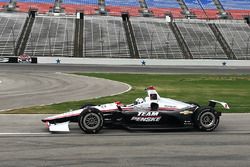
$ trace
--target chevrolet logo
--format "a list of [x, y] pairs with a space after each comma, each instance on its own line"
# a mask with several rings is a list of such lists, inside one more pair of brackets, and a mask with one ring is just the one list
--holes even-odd
[[193, 114], [193, 111], [186, 111], [188, 110], [180, 112], [180, 114], [186, 115]]

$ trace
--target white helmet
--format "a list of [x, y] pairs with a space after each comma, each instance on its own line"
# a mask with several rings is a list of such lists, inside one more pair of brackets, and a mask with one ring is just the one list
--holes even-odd
[[137, 98], [134, 103], [135, 105], [140, 104], [144, 102], [143, 98]]

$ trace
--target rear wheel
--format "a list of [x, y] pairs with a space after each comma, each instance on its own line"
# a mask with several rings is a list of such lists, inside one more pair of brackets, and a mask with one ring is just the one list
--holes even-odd
[[88, 108], [84, 110], [83, 110], [81, 114], [80, 115], [78, 122], [79, 126], [85, 133], [94, 134], [99, 132], [103, 127], [103, 116], [101, 112], [98, 109], [94, 108]]
[[200, 107], [196, 112], [194, 118], [195, 127], [202, 131], [212, 131], [218, 126], [219, 122], [219, 117], [216, 113], [215, 109], [211, 107]]

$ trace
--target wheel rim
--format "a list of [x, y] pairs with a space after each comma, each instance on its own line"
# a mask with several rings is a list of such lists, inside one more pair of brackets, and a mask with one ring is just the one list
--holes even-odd
[[214, 114], [209, 112], [207, 112], [203, 114], [202, 115], [200, 119], [200, 122], [202, 126], [206, 128], [210, 128], [215, 124], [216, 120], [216, 118]]
[[91, 130], [94, 129], [98, 128], [99, 124], [100, 126], [100, 120], [101, 122], [99, 115], [95, 113], [90, 113], [86, 114], [83, 120], [83, 123], [86, 128]]

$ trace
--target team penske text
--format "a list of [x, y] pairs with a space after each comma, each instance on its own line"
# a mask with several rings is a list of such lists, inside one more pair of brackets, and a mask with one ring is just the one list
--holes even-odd
[[159, 112], [138, 112], [137, 116], [132, 117], [131, 120], [131, 121], [144, 122], [159, 122], [161, 118], [162, 117], [157, 115], [159, 115]]

